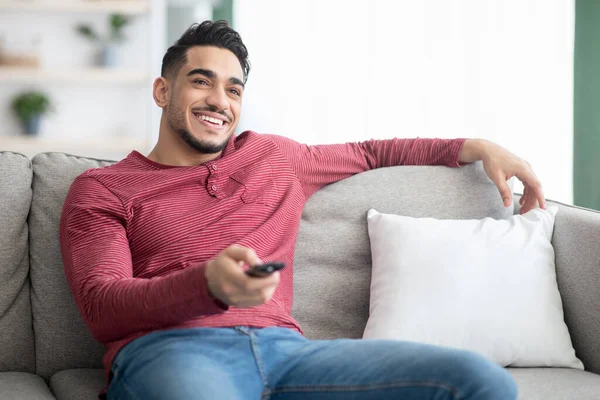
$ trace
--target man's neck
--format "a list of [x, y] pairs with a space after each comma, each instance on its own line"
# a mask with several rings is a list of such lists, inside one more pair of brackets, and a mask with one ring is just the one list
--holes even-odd
[[179, 136], [173, 132], [169, 132], [163, 117], [161, 123], [158, 141], [153, 149], [147, 157], [149, 159], [160, 164], [172, 166], [197, 166], [218, 158], [221, 156], [222, 152], [207, 154], [196, 151], [179, 138]]
[[200, 165], [220, 157], [222, 152], [211, 154], [203, 154], [196, 152], [190, 148], [184, 148], [181, 146], [173, 146], [163, 142], [159, 139], [156, 145], [147, 157], [152, 161], [165, 165], [176, 166], [195, 166]]

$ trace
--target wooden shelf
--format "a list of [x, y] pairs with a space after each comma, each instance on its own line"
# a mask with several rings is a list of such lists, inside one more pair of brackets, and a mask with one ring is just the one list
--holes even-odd
[[91, 13], [95, 12], [100, 13], [117, 13], [133, 15], [134, 14], [144, 14], [148, 12], [150, 7], [148, 0], [0, 0], [0, 10], [17, 11], [42, 12], [70, 12]]
[[105, 84], [113, 83], [128, 84], [146, 84], [150, 82], [150, 75], [146, 72], [133, 69], [111, 68], [104, 68], [66, 69], [50, 69], [36, 68], [10, 67], [0, 66], [0, 82], [31, 83], [42, 83], [46, 84], [61, 83], [82, 83]]
[[133, 150], [137, 150], [143, 153], [148, 152], [150, 147], [148, 139], [144, 138], [130, 138], [124, 137], [93, 139], [75, 139], [78, 135], [67, 136], [57, 139], [45, 137], [41, 137], [18, 135], [11, 136], [0, 136], [0, 151], [11, 151], [24, 154], [29, 157], [33, 157], [37, 154], [45, 152], [62, 152], [75, 155], [102, 158], [116, 158], [123, 157]]

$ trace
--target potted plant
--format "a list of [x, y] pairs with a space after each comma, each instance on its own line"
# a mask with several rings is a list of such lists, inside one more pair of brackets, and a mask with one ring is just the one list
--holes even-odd
[[118, 45], [125, 40], [125, 36], [123, 30], [130, 22], [129, 18], [121, 14], [111, 14], [109, 17], [109, 34], [105, 37], [101, 37], [90, 25], [80, 24], [75, 28], [77, 32], [91, 41], [100, 45], [100, 65], [107, 67], [112, 67], [118, 65]]
[[26, 133], [31, 135], [39, 133], [41, 116], [52, 110], [51, 102], [48, 96], [42, 92], [32, 91], [28, 91], [20, 94], [12, 100], [12, 107], [18, 118], [21, 122]]

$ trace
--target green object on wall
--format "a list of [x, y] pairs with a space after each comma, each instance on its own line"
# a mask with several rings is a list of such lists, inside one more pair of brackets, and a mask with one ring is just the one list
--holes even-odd
[[220, 0], [217, 5], [213, 9], [213, 21], [224, 20], [228, 21], [231, 26], [233, 26], [233, 0]]
[[574, 175], [574, 205], [600, 210], [600, 0], [576, 0], [575, 17], [574, 98], [574, 163], [573, 167]]

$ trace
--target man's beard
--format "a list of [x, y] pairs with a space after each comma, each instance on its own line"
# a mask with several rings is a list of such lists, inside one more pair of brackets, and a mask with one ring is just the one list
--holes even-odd
[[183, 140], [193, 149], [202, 154], [213, 154], [221, 152], [226, 147], [233, 132], [221, 143], [216, 144], [203, 140], [199, 139], [192, 135], [192, 133], [185, 128], [185, 120], [183, 112], [177, 112], [171, 106], [167, 111], [167, 123], [179, 136]]
[[216, 144], [203, 140], [201, 140], [193, 136], [187, 129], [181, 127], [176, 129], [176, 131], [180, 137], [182, 139], [193, 149], [200, 153], [207, 154], [213, 154], [221, 152], [226, 146], [228, 142], [231, 137], [231, 133], [221, 144]]

